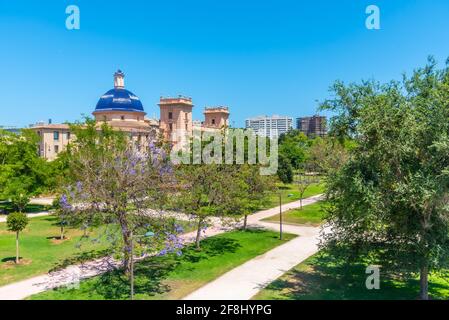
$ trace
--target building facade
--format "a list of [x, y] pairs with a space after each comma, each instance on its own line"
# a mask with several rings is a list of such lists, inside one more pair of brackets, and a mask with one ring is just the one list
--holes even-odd
[[[191, 98], [182, 96], [174, 97], [161, 97], [159, 102], [160, 114], [160, 120], [147, 118], [143, 105], [139, 98], [129, 90], [125, 89], [124, 73], [119, 70], [114, 74], [114, 88], [108, 91], [100, 97], [95, 109], [92, 113], [99, 127], [105, 122], [114, 129], [128, 133], [132, 141], [139, 142], [137, 145], [141, 146], [160, 135], [168, 142], [174, 145], [187, 142], [192, 135], [194, 124], [192, 117], [193, 102]], [[39, 154], [47, 160], [54, 160], [60, 152], [64, 150], [71, 141], [76, 138], [71, 132], [68, 124], [51, 124], [39, 123], [30, 127], [40, 136]], [[228, 125], [229, 112], [227, 107], [218, 107], [216, 108], [205, 108], [205, 122], [196, 122], [201, 124], [198, 128], [202, 130], [219, 129]]]
[[327, 121], [325, 116], [320, 116], [316, 115], [311, 117], [301, 117], [296, 119], [296, 128], [303, 133], [309, 137], [324, 137], [327, 133], [326, 123]]
[[272, 117], [266, 116], [262, 116], [246, 119], [245, 124], [246, 129], [251, 129], [258, 135], [259, 135], [271, 138], [276, 138], [292, 129], [293, 129], [293, 118], [286, 116], [273, 115]]

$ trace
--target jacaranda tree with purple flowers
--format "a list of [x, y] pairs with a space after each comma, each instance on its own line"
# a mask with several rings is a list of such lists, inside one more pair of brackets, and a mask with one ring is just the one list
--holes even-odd
[[76, 140], [69, 149], [70, 182], [60, 200], [60, 206], [63, 218], [84, 227], [101, 224], [107, 226], [106, 230], [113, 230], [118, 227], [118, 232], [108, 232], [107, 238], [116, 255], [120, 256], [123, 262], [124, 270], [128, 275], [131, 267], [131, 252], [141, 255], [174, 252], [179, 253], [182, 245], [177, 237], [180, 227], [176, 225], [173, 219], [165, 216], [163, 211], [174, 182], [171, 165], [163, 148], [157, 146], [149, 140], [138, 141], [130, 134], [114, 130], [106, 124], [99, 125], [87, 118], [86, 123], [73, 125], [71, 129], [76, 135]]

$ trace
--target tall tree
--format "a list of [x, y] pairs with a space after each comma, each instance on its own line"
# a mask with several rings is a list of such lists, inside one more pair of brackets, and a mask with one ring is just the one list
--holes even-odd
[[18, 211], [24, 211], [30, 197], [38, 194], [46, 190], [50, 187], [50, 174], [48, 162], [38, 156], [38, 145], [39, 137], [34, 132], [24, 129], [19, 135], [0, 130], [0, 198], [9, 199], [13, 202], [14, 209]]
[[275, 185], [271, 176], [264, 176], [260, 174], [259, 166], [246, 164], [244, 165], [235, 165], [234, 170], [234, 175], [226, 180], [229, 181], [228, 188], [231, 188], [231, 198], [228, 205], [225, 205], [229, 215], [234, 216], [243, 217], [243, 229], [247, 229], [247, 219], [249, 215], [261, 209], [264, 205], [269, 203], [269, 194], [275, 190]]
[[330, 203], [327, 220], [334, 231], [326, 236], [326, 245], [337, 248], [344, 246], [352, 248], [353, 252], [369, 252], [376, 255], [384, 267], [391, 266], [393, 270], [420, 273], [420, 299], [428, 299], [428, 273], [447, 267], [449, 262], [449, 67], [439, 71], [431, 58], [427, 67], [416, 70], [411, 77], [405, 77], [401, 83], [393, 82], [382, 85], [373, 81], [347, 86], [338, 81], [333, 88], [336, 98], [323, 103], [322, 108], [336, 112], [337, 116], [332, 119], [332, 133], [341, 138], [349, 137], [356, 140], [356, 146], [351, 152], [349, 159], [340, 170], [332, 174], [327, 183], [327, 196]]
[[196, 248], [200, 250], [200, 243], [202, 231], [204, 231], [212, 217], [223, 218], [226, 214], [226, 208], [230, 201], [230, 196], [233, 188], [232, 165], [202, 164], [197, 165], [185, 165], [178, 167], [177, 174], [179, 188], [179, 192], [175, 200], [175, 207], [185, 213], [191, 215], [196, 224], [196, 228], [197, 232], [195, 242]]
[[155, 147], [154, 144], [137, 146], [129, 140], [128, 136], [121, 132], [115, 131], [105, 123], [99, 128], [93, 120], [87, 119], [85, 124], [80, 124], [72, 126], [71, 130], [75, 133], [77, 138], [70, 149], [69, 164], [71, 183], [67, 186], [66, 191], [61, 197], [60, 207], [64, 212], [64, 221], [75, 221], [83, 226], [101, 224], [113, 228], [119, 226], [119, 232], [108, 234], [111, 249], [115, 250], [122, 257], [125, 273], [130, 273], [134, 243], [141, 234], [152, 234], [151, 239], [138, 238], [143, 251], [153, 252], [166, 245], [160, 252], [176, 250], [180, 242], [176, 240], [176, 226], [173, 220], [163, 215], [163, 209], [173, 184], [173, 178], [172, 169], [163, 149]]

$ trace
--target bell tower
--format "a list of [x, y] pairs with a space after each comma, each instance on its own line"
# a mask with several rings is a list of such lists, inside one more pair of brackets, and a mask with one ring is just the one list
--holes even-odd
[[187, 143], [192, 134], [192, 111], [193, 105], [191, 97], [177, 96], [179, 97], [161, 97], [159, 102], [160, 112], [160, 129], [165, 140], [174, 144]]

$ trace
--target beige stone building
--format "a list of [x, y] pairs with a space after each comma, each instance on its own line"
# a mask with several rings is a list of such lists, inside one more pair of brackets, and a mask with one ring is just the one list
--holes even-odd
[[[110, 90], [100, 97], [95, 109], [92, 113], [99, 126], [104, 122], [117, 130], [129, 133], [131, 139], [142, 145], [160, 134], [165, 140], [170, 142], [174, 145], [186, 143], [192, 135], [194, 129], [205, 131], [221, 129], [228, 126], [229, 111], [227, 107], [213, 107], [205, 108], [204, 112], [205, 120], [201, 122], [192, 120], [192, 110], [194, 106], [191, 98], [182, 96], [174, 97], [161, 97], [159, 102], [160, 114], [160, 120], [147, 118], [142, 104], [139, 98], [131, 92], [125, 89], [124, 73], [119, 70], [114, 75], [114, 88]], [[49, 160], [53, 160], [57, 157], [59, 152], [63, 151], [72, 140], [77, 138], [70, 131], [69, 124], [46, 124], [40, 123], [31, 127], [41, 138], [39, 150], [40, 155]]]

